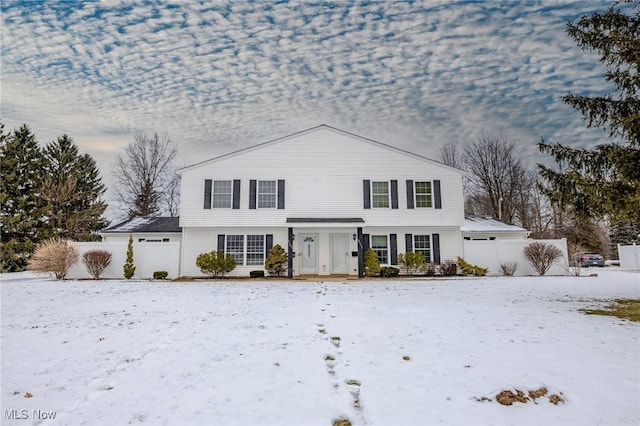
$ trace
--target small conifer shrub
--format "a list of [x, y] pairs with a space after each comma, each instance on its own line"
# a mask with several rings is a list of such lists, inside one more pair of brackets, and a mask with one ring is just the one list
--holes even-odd
[[133, 242], [133, 238], [131, 234], [130, 234], [128, 242], [126, 261], [123, 267], [124, 275], [125, 279], [131, 279], [135, 273], [136, 268], [134, 264]]

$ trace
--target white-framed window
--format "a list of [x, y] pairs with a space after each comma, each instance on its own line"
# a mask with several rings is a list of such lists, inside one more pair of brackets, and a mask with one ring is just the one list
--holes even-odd
[[431, 260], [431, 252], [430, 235], [413, 235], [414, 253], [421, 253], [424, 259], [428, 264]]
[[267, 181], [257, 181], [257, 208], [277, 208], [277, 181], [273, 180]]
[[213, 180], [212, 197], [212, 208], [232, 208], [232, 180]]
[[225, 254], [233, 256], [235, 260], [237, 265], [244, 265], [244, 235], [226, 235], [226, 247]]
[[431, 182], [427, 181], [415, 181], [414, 184], [415, 208], [432, 208], [432, 186]]
[[226, 248], [225, 253], [233, 256], [238, 266], [263, 265], [265, 260], [264, 256], [265, 250], [265, 235], [226, 235]]
[[247, 235], [246, 252], [246, 265], [264, 265], [265, 243], [265, 235]]
[[371, 235], [371, 248], [376, 254], [381, 264], [389, 264], [389, 259], [388, 236], [386, 235]]
[[389, 188], [389, 181], [372, 181], [371, 184], [372, 208], [389, 208], [390, 205], [389, 198], [390, 193]]

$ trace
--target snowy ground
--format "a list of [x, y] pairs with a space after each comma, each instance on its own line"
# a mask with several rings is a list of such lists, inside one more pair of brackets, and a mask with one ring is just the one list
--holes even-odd
[[[171, 425], [330, 425], [334, 419], [349, 418], [353, 424], [390, 425], [458, 424], [463, 425], [638, 425], [640, 421], [640, 324], [609, 317], [584, 315], [578, 309], [602, 305], [614, 298], [640, 298], [640, 274], [599, 268], [599, 278], [552, 277], [496, 278], [450, 280], [314, 282], [237, 281], [182, 283], [159, 282], [81, 281], [59, 282], [27, 273], [1, 275], [2, 424]], [[566, 400], [556, 407], [546, 398], [504, 407], [495, 401], [496, 393], [509, 389], [534, 390], [543, 386]]]

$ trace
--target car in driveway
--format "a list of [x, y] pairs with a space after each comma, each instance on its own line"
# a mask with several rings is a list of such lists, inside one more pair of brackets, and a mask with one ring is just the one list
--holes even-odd
[[591, 253], [587, 254], [583, 254], [580, 258], [580, 267], [587, 267], [592, 266], [605, 267], [605, 261], [603, 256], [599, 254], [595, 253]]

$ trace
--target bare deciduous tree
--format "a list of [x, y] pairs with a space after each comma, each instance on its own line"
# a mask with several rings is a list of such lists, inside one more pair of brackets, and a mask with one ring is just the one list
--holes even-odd
[[515, 145], [504, 136], [495, 137], [488, 134], [483, 134], [477, 138], [477, 141], [465, 147], [461, 157], [461, 164], [468, 173], [465, 188], [467, 199], [466, 211], [470, 214], [481, 215], [490, 215], [498, 218], [508, 223], [513, 223], [516, 217], [517, 205], [523, 201], [518, 199], [527, 196], [526, 192], [533, 184], [530, 175], [517, 157], [515, 151]]
[[127, 147], [123, 155], [118, 155], [114, 172], [117, 183], [117, 193], [119, 200], [127, 207], [127, 214], [129, 218], [137, 216], [152, 216], [162, 213], [177, 214], [178, 180], [175, 162], [177, 155], [177, 149], [168, 137], [159, 137], [157, 133], [151, 136], [140, 133], [135, 136], [134, 142]]
[[441, 146], [439, 150], [439, 160], [444, 164], [449, 166], [458, 168], [462, 168], [462, 165], [460, 161], [460, 156], [457, 144], [446, 144]]

